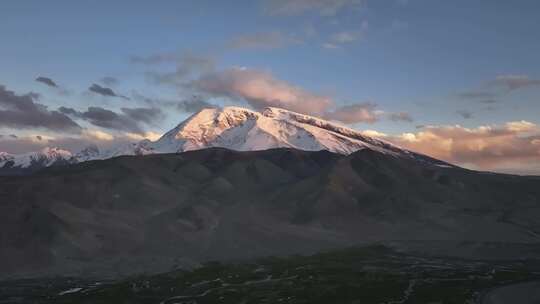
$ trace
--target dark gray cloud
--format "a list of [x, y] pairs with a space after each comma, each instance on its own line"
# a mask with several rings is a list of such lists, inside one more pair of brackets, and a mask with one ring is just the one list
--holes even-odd
[[176, 104], [176, 100], [169, 100], [161, 98], [154, 97], [150, 97], [143, 95], [136, 91], [133, 91], [131, 94], [134, 100], [138, 102], [147, 104], [153, 107], [168, 107], [173, 106]]
[[471, 111], [463, 110], [460, 110], [456, 111], [457, 114], [465, 119], [469, 119], [473, 118], [473, 113], [469, 112]]
[[58, 88], [58, 85], [52, 79], [47, 77], [40, 76], [36, 78], [35, 81], [42, 83], [50, 87]]
[[62, 113], [66, 115], [70, 115], [73, 116], [78, 117], [79, 113], [79, 112], [72, 108], [68, 108], [68, 107], [61, 106], [58, 110]]
[[125, 96], [115, 93], [112, 89], [107, 87], [103, 87], [97, 84], [91, 84], [93, 85], [89, 87], [89, 91], [90, 91], [103, 96], [113, 97], [117, 97], [129, 100], [129, 98]]
[[399, 112], [395, 113], [390, 113], [388, 117], [389, 117], [390, 120], [395, 121], [413, 122], [414, 120], [410, 114], [406, 112]]
[[134, 132], [142, 132], [142, 130], [137, 122], [125, 116], [109, 110], [99, 107], [89, 107], [88, 110], [82, 113], [82, 117], [87, 120], [94, 125], [105, 128], [119, 130]]
[[0, 85], [0, 127], [19, 128], [41, 128], [58, 131], [79, 132], [82, 128], [73, 120], [64, 114], [58, 111], [49, 111], [47, 107], [48, 106], [34, 102], [39, 99], [39, 95], [32, 93], [21, 95], [16, 95], [13, 91], [7, 90], [5, 86]]
[[219, 106], [210, 103], [206, 101], [203, 97], [197, 95], [182, 101], [177, 104], [177, 109], [183, 112], [192, 113], [194, 113], [206, 108], [219, 108]]
[[182, 54], [158, 54], [146, 57], [132, 57], [131, 62], [151, 66], [163, 63], [175, 63], [175, 71], [149, 71], [145, 73], [150, 82], [157, 84], [162, 84], [180, 86], [189, 78], [209, 72], [214, 70], [215, 66], [215, 61], [213, 58], [204, 56], [197, 54], [186, 53]]
[[133, 120], [125, 115], [120, 114], [101, 107], [88, 107], [87, 111], [79, 112], [70, 108], [66, 108], [62, 107], [59, 110], [67, 114], [73, 115], [76, 117], [87, 121], [93, 125], [104, 128], [109, 129], [139, 133], [143, 132], [138, 122]]
[[100, 79], [100, 82], [104, 84], [104, 85], [111, 86], [116, 86], [119, 82], [119, 80], [117, 78], [109, 76], [105, 76]]
[[164, 116], [163, 112], [158, 108], [146, 108], [140, 107], [138, 108], [121, 108], [121, 111], [126, 115], [132, 119], [136, 121], [143, 122], [148, 124], [152, 124], [159, 120], [161, 120]]
[[76, 118], [84, 120], [96, 126], [108, 129], [138, 133], [144, 133], [144, 124], [152, 124], [161, 119], [164, 115], [160, 109], [154, 108], [121, 108], [122, 113], [118, 113], [101, 107], [90, 107], [85, 111], [78, 111], [72, 108], [64, 107], [60, 107], [59, 111], [66, 115], [69, 115]]
[[55, 81], [50, 78], [42, 76], [40, 76], [36, 78], [35, 81], [42, 83], [52, 88], [56, 89], [56, 91], [59, 95], [64, 96], [68, 96], [72, 94], [72, 93], [70, 90], [60, 87]]

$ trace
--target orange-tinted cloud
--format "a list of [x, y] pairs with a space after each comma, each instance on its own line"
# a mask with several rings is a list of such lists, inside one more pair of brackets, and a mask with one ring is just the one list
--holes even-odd
[[[452, 126], [428, 126], [415, 133], [404, 133], [398, 136], [388, 136], [382, 133], [378, 136], [406, 148], [466, 167], [474, 169], [508, 172], [535, 174], [540, 174], [540, 126], [527, 121], [516, 121], [507, 123], [501, 126], [482, 126], [475, 128], [466, 128], [458, 125]], [[376, 132], [372, 134], [377, 136]]]
[[189, 86], [199, 92], [213, 96], [244, 100], [252, 107], [259, 110], [268, 107], [277, 107], [297, 112], [321, 117], [327, 119], [336, 120], [350, 124], [362, 122], [372, 123], [378, 120], [381, 112], [375, 110], [376, 105], [372, 103], [360, 103], [343, 106], [337, 106], [332, 98], [310, 92], [302, 88], [276, 78], [268, 72], [245, 68], [232, 68], [205, 74], [199, 78], [192, 81]]
[[325, 113], [324, 118], [332, 120], [336, 120], [348, 124], [352, 124], [360, 122], [369, 123], [375, 123], [379, 118], [379, 112], [375, 110], [376, 105], [368, 102], [359, 104], [347, 105], [337, 108], [336, 110]]
[[288, 109], [304, 113], [308, 112], [317, 115], [322, 115], [331, 104], [330, 98], [310, 93], [301, 88], [275, 78], [268, 72], [244, 68], [232, 68], [214, 73], [210, 73], [194, 81], [193, 86], [201, 91], [218, 96], [227, 96], [227, 97], [244, 99], [254, 108], [259, 109], [270, 106], [279, 107]]

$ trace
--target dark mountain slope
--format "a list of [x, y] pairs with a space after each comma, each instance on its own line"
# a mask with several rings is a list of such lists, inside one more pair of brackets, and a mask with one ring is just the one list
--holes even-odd
[[540, 229], [540, 178], [484, 173], [426, 163], [365, 149], [346, 156], [323, 151], [315, 152], [281, 149], [252, 152], [238, 152], [215, 148], [176, 154], [160, 154], [145, 156], [126, 156], [100, 161], [86, 162], [71, 166], [48, 168], [29, 176], [0, 177], [0, 272], [6, 276], [22, 275], [35, 276], [56, 274], [96, 276], [161, 271], [210, 259], [234, 259], [277, 254], [303, 253], [365, 242], [382, 241], [443, 241], [451, 243], [468, 241], [472, 243], [495, 242], [511, 244], [538, 244]]

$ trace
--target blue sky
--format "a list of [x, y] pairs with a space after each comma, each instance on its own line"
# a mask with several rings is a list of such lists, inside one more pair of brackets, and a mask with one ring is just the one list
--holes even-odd
[[[360, 119], [350, 123], [354, 128], [376, 130], [392, 136], [418, 131], [418, 126], [460, 126], [473, 129], [482, 126], [504, 127], [507, 122], [526, 121], [540, 126], [540, 59], [540, 1], [346, 0], [263, 0], [259, 1], [91, 1], [5, 1], [0, 12], [0, 84], [19, 95], [35, 92], [40, 94], [39, 102], [52, 111], [62, 106], [83, 112], [90, 106], [118, 112], [123, 108], [151, 107], [140, 96], [156, 100], [151, 106], [161, 108], [166, 115], [140, 128], [141, 133], [148, 131], [159, 133], [168, 130], [190, 114], [171, 105], [196, 94], [213, 105], [232, 104], [255, 107], [259, 105], [241, 92], [194, 90], [192, 85], [186, 85], [209, 73], [217, 74], [240, 67], [257, 72], [253, 75], [295, 87], [314, 96], [328, 97], [332, 102], [327, 111], [337, 111], [343, 105], [370, 105], [367, 109], [376, 119]], [[3, 126], [0, 121], [0, 134], [28, 135], [41, 133], [53, 137], [63, 132], [45, 127]], [[185, 64], [190, 65], [190, 75], [174, 81], [158, 81], [151, 76], [171, 74]], [[80, 117], [71, 117], [84, 129], [94, 129], [115, 134], [123, 130], [95, 125]], [[95, 83], [129, 99], [101, 95], [87, 91]], [[49, 78], [59, 85], [56, 89], [34, 80], [40, 76]], [[406, 113], [408, 119], [389, 119], [396, 113]], [[160, 57], [160, 63], [140, 63], [145, 59]], [[116, 79], [115, 84], [99, 82], [106, 76]], [[213, 67], [200, 67], [201, 57]], [[9, 150], [5, 143], [0, 142], [0, 150]], [[309, 106], [300, 108], [310, 114]]]

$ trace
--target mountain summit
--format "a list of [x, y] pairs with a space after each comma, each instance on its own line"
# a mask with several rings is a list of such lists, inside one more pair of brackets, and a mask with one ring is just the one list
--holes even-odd
[[[100, 151], [96, 146], [91, 146], [77, 153], [72, 153], [54, 148], [23, 155], [0, 154], [0, 168], [6, 169], [31, 168], [36, 169], [40, 167], [62, 164], [70, 164], [92, 160], [105, 159], [125, 155], [141, 155], [161, 153], [174, 153], [216, 147], [239, 151], [254, 151], [278, 148], [291, 148], [308, 151], [327, 150], [331, 152], [342, 154], [349, 154], [362, 149], [367, 149], [399, 157], [411, 158], [438, 165], [448, 166], [448, 164], [417, 153], [406, 150], [384, 141], [365, 136], [359, 131], [322, 119], [278, 108], [269, 107], [260, 112], [240, 107], [227, 107], [223, 108], [208, 108], [197, 112], [155, 141], [144, 140], [137, 143], [128, 144], [109, 151]], [[55, 153], [51, 156], [51, 151], [62, 151], [63, 153]]]
[[291, 148], [308, 151], [326, 150], [332, 152], [342, 154], [349, 154], [362, 149], [367, 149], [396, 156], [411, 158], [443, 165], [447, 164], [420, 154], [409, 151], [384, 141], [365, 136], [359, 131], [322, 119], [278, 108], [269, 107], [260, 112], [238, 107], [226, 107], [222, 109], [211, 108], [202, 110], [187, 119], [165, 134], [155, 142], [143, 141], [133, 147], [133, 154], [175, 153], [214, 147], [219, 147], [239, 151], [254, 151], [278, 148]]
[[352, 129], [317, 118], [277, 108], [267, 108], [260, 112], [238, 107], [226, 107], [222, 109], [204, 109], [192, 116], [164, 135], [149, 147], [161, 152], [177, 152], [212, 147], [221, 147], [241, 151], [263, 150], [284, 147], [310, 151], [325, 150], [342, 154], [348, 154], [363, 148], [370, 148], [375, 150], [396, 152], [401, 149], [384, 142], [367, 137]]

